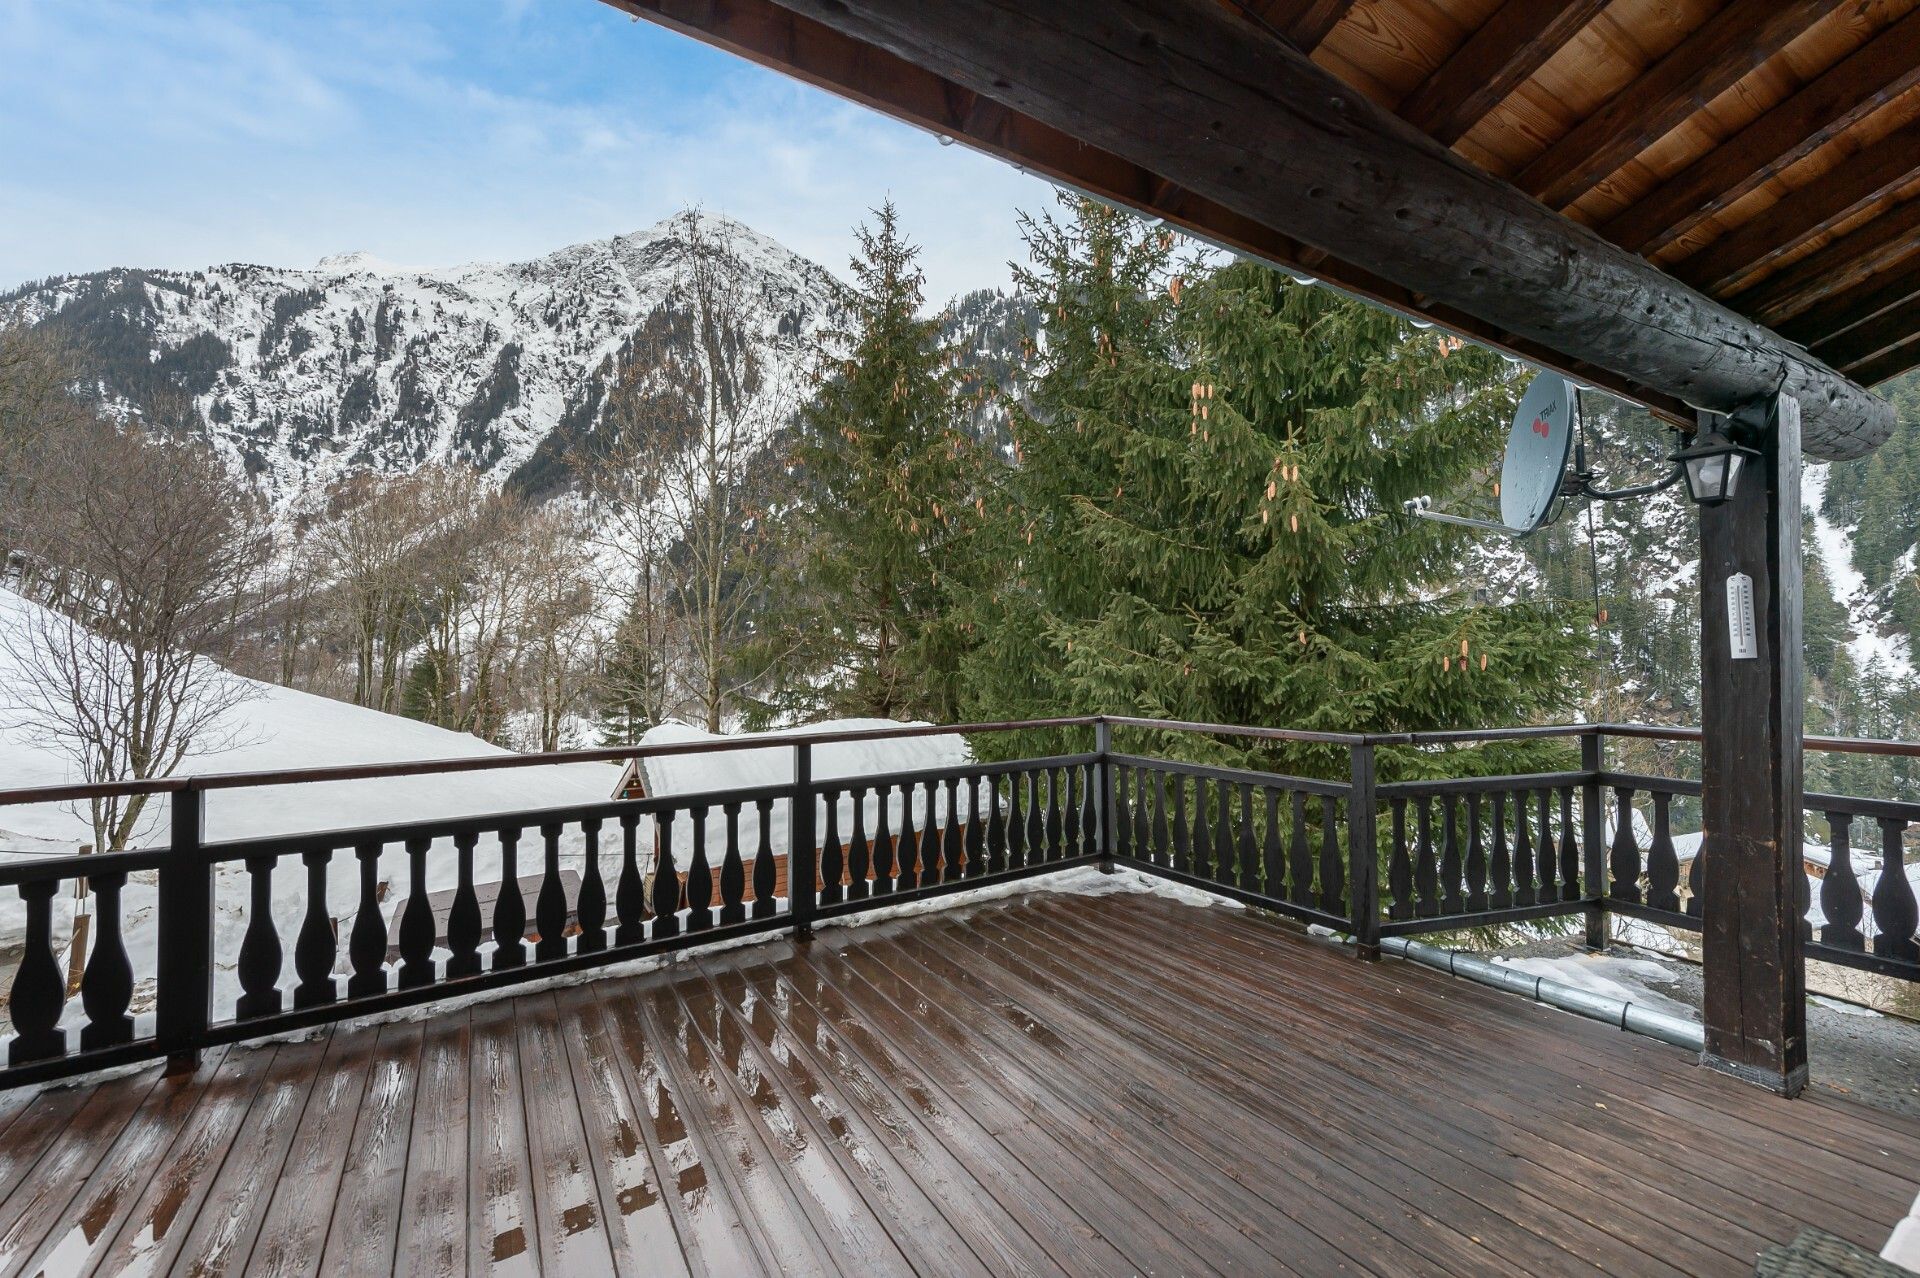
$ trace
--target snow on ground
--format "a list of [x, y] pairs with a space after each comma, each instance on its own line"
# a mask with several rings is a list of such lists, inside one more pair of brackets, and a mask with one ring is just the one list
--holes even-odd
[[1896, 682], [1913, 678], [1914, 668], [1908, 642], [1900, 635], [1882, 635], [1869, 601], [1871, 593], [1862, 574], [1853, 566], [1851, 541], [1846, 531], [1830, 522], [1824, 515], [1823, 507], [1828, 477], [1827, 465], [1809, 465], [1804, 472], [1804, 506], [1813, 518], [1814, 544], [1837, 601], [1847, 612], [1851, 637], [1846, 646], [1856, 669], [1864, 670], [1876, 660]]
[[[334, 830], [451, 817], [580, 805], [608, 799], [619, 773], [606, 764], [568, 764], [501, 770], [215, 791], [206, 798], [206, 835], [211, 840]], [[261, 684], [233, 711], [232, 736], [250, 743], [234, 750], [189, 759], [179, 772], [188, 775], [357, 764], [504, 756], [510, 753], [471, 736], [285, 688]], [[0, 860], [72, 854], [93, 837], [84, 805], [0, 806]], [[243, 866], [223, 864], [216, 875], [216, 1008], [229, 1009], [238, 989], [234, 969], [246, 926], [249, 880]], [[0, 718], [0, 788], [54, 786], [79, 780], [71, 761]], [[137, 976], [136, 1011], [151, 1004], [150, 980], [158, 944], [153, 875], [138, 875], [123, 894], [123, 933]], [[288, 956], [306, 909], [305, 868], [289, 857], [272, 874], [272, 915]], [[344, 943], [358, 900], [358, 867], [350, 851], [335, 851], [327, 872], [328, 911]], [[389, 914], [408, 888], [404, 850], [388, 846], [378, 862], [379, 892]], [[14, 892], [0, 892], [0, 955], [19, 946], [24, 935], [25, 908]], [[453, 845], [443, 838], [428, 851], [428, 889], [451, 888], [457, 880]], [[0, 590], [0, 627], [24, 625], [37, 605]], [[137, 846], [159, 846], [167, 835], [165, 801], [157, 801]], [[71, 933], [72, 897], [56, 897], [55, 943], [63, 958]], [[499, 879], [499, 849], [484, 842], [476, 853], [476, 879]], [[562, 843], [563, 865], [579, 870], [585, 860], [581, 835], [576, 827]], [[538, 836], [521, 840], [519, 874], [539, 870]], [[0, 648], [0, 682], [18, 677]], [[10, 981], [12, 960], [0, 957], [0, 982]], [[613, 873], [612, 850], [602, 846], [603, 873]], [[284, 965], [282, 987], [293, 984], [290, 958]], [[77, 1024], [77, 1002], [68, 1009]]]
[[1692, 1008], [1659, 991], [1656, 986], [1672, 986], [1677, 978], [1669, 968], [1657, 961], [1581, 953], [1560, 957], [1496, 958], [1492, 961], [1522, 972], [1606, 997], [1689, 1019], [1696, 1019]]

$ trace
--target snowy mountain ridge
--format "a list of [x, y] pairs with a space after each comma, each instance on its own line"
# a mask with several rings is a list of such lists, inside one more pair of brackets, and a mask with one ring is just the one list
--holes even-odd
[[[431, 462], [466, 461], [502, 484], [534, 463], [543, 442], [554, 455], [565, 451], [555, 432], [588, 433], [597, 428], [624, 352], [649, 319], [675, 307], [694, 229], [714, 249], [745, 302], [746, 326], [761, 358], [765, 394], [795, 401], [813, 337], [843, 317], [845, 288], [829, 271], [731, 218], [699, 212], [677, 216], [638, 233], [572, 245], [532, 261], [418, 269], [398, 267], [361, 252], [330, 255], [307, 271], [232, 263], [195, 272], [119, 269], [38, 282], [0, 300], [0, 318], [66, 330], [95, 356], [102, 390], [124, 412], [147, 415], [183, 395], [212, 445], [258, 480], [276, 506], [354, 471], [405, 472]], [[561, 481], [551, 472], [521, 476], [537, 484]]]

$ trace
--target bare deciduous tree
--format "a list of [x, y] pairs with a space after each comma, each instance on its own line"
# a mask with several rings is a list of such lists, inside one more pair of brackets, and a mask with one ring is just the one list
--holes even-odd
[[[15, 673], [0, 696], [13, 728], [70, 758], [86, 781], [150, 779], [170, 775], [189, 754], [233, 748], [246, 734], [230, 712], [251, 694], [250, 685], [221, 668], [230, 657], [267, 555], [261, 504], [202, 445], [181, 440], [149, 440], [141, 431], [93, 421], [39, 440], [31, 459], [31, 496], [8, 506], [3, 523], [8, 544], [41, 569], [23, 624], [0, 632], [0, 642]], [[143, 797], [96, 799], [90, 813], [97, 848], [121, 849], [140, 828]]]

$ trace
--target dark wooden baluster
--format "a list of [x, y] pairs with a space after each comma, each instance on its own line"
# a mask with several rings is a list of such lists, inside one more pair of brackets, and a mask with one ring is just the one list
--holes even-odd
[[744, 901], [746, 884], [744, 862], [740, 844], [739, 823], [740, 803], [736, 801], [723, 804], [725, 826], [725, 849], [719, 883], [721, 906], [718, 919], [722, 925], [742, 923], [747, 918]]
[[710, 929], [715, 921], [712, 907], [714, 879], [708, 854], [706, 826], [709, 809], [705, 804], [691, 809], [692, 833], [689, 866], [685, 883], [685, 898], [688, 909], [687, 930], [691, 932]]
[[896, 855], [896, 840], [891, 831], [890, 797], [892, 789], [889, 785], [876, 788], [876, 827], [874, 839], [874, 858], [873, 895], [891, 894], [895, 889]]
[[495, 901], [492, 928], [495, 948], [491, 963], [495, 971], [522, 967], [526, 961], [525, 937], [526, 914], [517, 871], [517, 852], [521, 829], [508, 827], [498, 833], [501, 855], [501, 876]]
[[1546, 790], [1531, 795], [1536, 801], [1536, 813], [1538, 838], [1535, 845], [1536, 869], [1539, 881], [1538, 890], [1539, 901], [1544, 904], [1558, 898], [1558, 891], [1556, 887], [1557, 853], [1549, 816], [1549, 808]]
[[358, 844], [355, 849], [359, 874], [359, 898], [354, 921], [349, 936], [348, 954], [352, 969], [348, 982], [348, 998], [368, 997], [386, 992], [387, 980], [384, 962], [387, 945], [387, 929], [378, 904], [378, 861], [381, 851], [381, 844]]
[[[824, 823], [821, 827], [820, 862], [820, 888], [817, 901], [820, 906], [836, 905], [844, 899], [845, 860], [844, 849], [839, 836], [838, 820], [839, 796], [837, 791], [822, 790], [821, 796], [824, 806]], [[688, 888], [691, 896], [691, 875]]]
[[247, 858], [245, 865], [249, 879], [249, 902], [247, 926], [238, 955], [238, 977], [242, 992], [234, 1004], [237, 1019], [248, 1019], [279, 1013], [283, 1002], [277, 985], [284, 955], [272, 914], [272, 873], [277, 857], [270, 854]]
[[1539, 899], [1534, 881], [1536, 867], [1531, 840], [1524, 791], [1512, 791], [1514, 841], [1513, 848], [1514, 903], [1518, 906], [1531, 906]]
[[1416, 836], [1414, 860], [1416, 896], [1416, 916], [1424, 918], [1437, 916], [1441, 912], [1437, 852], [1433, 844], [1431, 802], [1428, 796], [1416, 796]]
[[773, 813], [773, 799], [763, 798], [756, 802], [758, 837], [753, 870], [754, 900], [751, 913], [754, 919], [772, 918], [777, 914], [778, 871], [771, 843], [771, 828]]
[[1002, 784], [1006, 779], [1002, 774], [991, 774], [987, 779], [987, 799], [989, 807], [986, 817], [986, 858], [987, 872], [996, 874], [1006, 871], [1008, 851], [1006, 812], [1000, 798]]
[[1008, 776], [1008, 813], [1007, 820], [1008, 868], [1019, 869], [1025, 866], [1026, 824], [1023, 803], [1024, 776], [1018, 772]]
[[1215, 828], [1215, 851], [1216, 881], [1228, 885], [1236, 884], [1240, 877], [1240, 865], [1237, 859], [1238, 839], [1233, 827], [1233, 799], [1237, 785], [1223, 782], [1217, 786], [1218, 806]]
[[133, 970], [124, 942], [121, 894], [128, 876], [123, 871], [89, 877], [89, 886], [95, 898], [94, 934], [79, 992], [88, 1021], [80, 1033], [80, 1050], [89, 1051], [131, 1042], [134, 1022], [128, 1011], [134, 986]]
[[959, 808], [959, 778], [949, 778], [946, 783], [946, 808], [947, 816], [943, 840], [944, 882], [950, 883], [960, 881], [965, 871], [964, 841], [965, 829], [961, 822], [961, 814]]
[[1481, 795], [1469, 792], [1465, 799], [1468, 824], [1468, 836], [1465, 869], [1467, 888], [1466, 908], [1475, 913], [1489, 908], [1486, 855], [1482, 837], [1481, 812]]
[[[1173, 831], [1167, 824], [1167, 773], [1157, 770], [1154, 774], [1154, 856], [1154, 865], [1177, 865], [1173, 854]], [[1174, 786], [1175, 802], [1179, 802], [1179, 785]]]
[[1061, 831], [1055, 854], [1061, 856], [1078, 854], [1080, 842], [1079, 781], [1077, 769], [1070, 767], [1063, 770], [1063, 784], [1058, 796], [1061, 813]]
[[902, 807], [900, 831], [895, 844], [895, 891], [902, 893], [914, 890], [919, 886], [919, 857], [921, 820], [915, 815], [915, 801], [916, 789], [910, 782], [900, 786]]
[[966, 840], [966, 864], [968, 877], [978, 877], [988, 872], [988, 862], [985, 842], [987, 817], [981, 805], [982, 776], [974, 775], [967, 778], [968, 794], [968, 817], [965, 830]]
[[1207, 783], [1204, 778], [1196, 777], [1194, 781], [1194, 818], [1190, 847], [1195, 874], [1210, 880], [1214, 879], [1214, 863], [1215, 847], [1209, 815], [1211, 804]]
[[1617, 786], [1614, 790], [1615, 808], [1615, 828], [1609, 856], [1610, 894], [1621, 900], [1638, 903], [1642, 898], [1639, 882], [1641, 871], [1640, 851], [1634, 829], [1633, 788]]
[[850, 791], [852, 806], [852, 826], [849, 843], [847, 898], [851, 900], [864, 900], [869, 898], [872, 862], [870, 841], [866, 827], [865, 808], [868, 791], [865, 787], [856, 787]]
[[1872, 894], [1873, 915], [1877, 932], [1873, 952], [1884, 957], [1911, 962], [1920, 961], [1920, 948], [1915, 939], [1916, 930], [1920, 930], [1920, 913], [1912, 886], [1905, 873], [1903, 837], [1907, 822], [1898, 818], [1883, 817], [1878, 820], [1882, 831], [1882, 866]]
[[1156, 851], [1152, 841], [1151, 808], [1151, 797], [1147, 776], [1136, 768], [1131, 770], [1133, 802], [1133, 836], [1131, 845], [1131, 855], [1138, 859], [1152, 861], [1156, 860]]
[[1051, 787], [1051, 774], [1047, 773], [1044, 780], [1041, 771], [1029, 774], [1030, 790], [1029, 795], [1027, 841], [1027, 864], [1032, 865], [1044, 862], [1048, 857], [1046, 822], [1051, 815], [1047, 800]]
[[614, 940], [617, 946], [641, 943], [645, 938], [646, 890], [638, 855], [638, 829], [640, 813], [624, 810], [619, 817], [622, 833], [621, 868], [616, 886], [614, 901], [617, 919]]
[[1346, 910], [1345, 867], [1338, 836], [1342, 824], [1338, 812], [1338, 800], [1331, 796], [1323, 796], [1321, 800], [1322, 838], [1320, 873], [1320, 906], [1325, 912], [1344, 915]]
[[1855, 950], [1864, 950], [1865, 941], [1860, 925], [1864, 915], [1864, 899], [1852, 861], [1850, 844], [1851, 814], [1829, 811], [1825, 815], [1829, 826], [1831, 855], [1830, 864], [1821, 884], [1821, 905], [1825, 920], [1820, 938], [1823, 943]]
[[1501, 909], [1513, 906], [1513, 863], [1508, 845], [1505, 821], [1505, 795], [1496, 791], [1489, 794], [1492, 829], [1492, 847], [1489, 865], [1490, 892], [1488, 908]]
[[542, 883], [536, 898], [535, 924], [538, 935], [534, 953], [537, 961], [546, 961], [564, 958], [568, 951], [566, 932], [568, 909], [561, 877], [558, 841], [563, 828], [558, 823], [546, 823], [541, 826], [544, 851], [544, 871]]
[[934, 886], [941, 881], [943, 860], [941, 850], [946, 827], [939, 816], [938, 787], [937, 782], [929, 781], [923, 785], [925, 801], [925, 821], [922, 826], [919, 852], [920, 857], [918, 882], [921, 887]]
[[20, 883], [16, 889], [26, 905], [25, 944], [9, 996], [9, 1014], [16, 1035], [9, 1047], [9, 1065], [65, 1056], [67, 1048], [66, 1032], [58, 1027], [65, 1001], [65, 980], [52, 946], [51, 902], [61, 885], [57, 879], [42, 879]]
[[1696, 918], [1701, 916], [1704, 855], [1706, 848], [1706, 841], [1704, 835], [1690, 863], [1688, 873], [1688, 898], [1685, 904], [1685, 913]]
[[1050, 768], [1047, 772], [1047, 817], [1044, 840], [1047, 860], [1058, 859], [1065, 854], [1064, 840], [1065, 826], [1063, 809], [1064, 785], [1061, 770]]
[[398, 974], [398, 988], [407, 989], [432, 984], [436, 975], [432, 958], [437, 929], [427, 888], [426, 855], [431, 843], [430, 839], [416, 836], [405, 841], [409, 865], [409, 891], [407, 905], [400, 918], [399, 947], [402, 962]]
[[1172, 774], [1172, 800], [1170, 808], [1163, 807], [1163, 815], [1170, 818], [1169, 846], [1171, 868], [1181, 873], [1192, 873], [1190, 842], [1190, 830], [1186, 815], [1186, 796], [1187, 786], [1185, 777], [1179, 774]]
[[477, 975], [483, 966], [478, 950], [483, 934], [483, 923], [473, 879], [473, 855], [477, 840], [476, 832], [466, 831], [454, 835], [457, 859], [458, 886], [448, 915], [447, 936], [450, 955], [446, 965], [446, 974], [449, 979]]
[[653, 918], [650, 927], [650, 939], [657, 940], [678, 935], [680, 930], [678, 914], [681, 900], [681, 887], [672, 845], [674, 813], [660, 813], [656, 819], [658, 846], [652, 889]]
[[1670, 823], [1671, 794], [1656, 792], [1651, 795], [1654, 812], [1654, 830], [1647, 856], [1647, 903], [1655, 908], [1675, 912], [1680, 908], [1678, 892], [1679, 870], [1677, 855], [1671, 836]]
[[337, 998], [337, 987], [332, 973], [337, 953], [337, 940], [328, 900], [327, 873], [333, 853], [332, 847], [307, 848], [301, 855], [307, 874], [306, 904], [301, 926], [295, 940], [294, 967], [299, 980], [292, 996], [295, 1009], [331, 1004]]
[[[1562, 899], [1567, 901], [1578, 900], [1581, 895], [1581, 853], [1573, 817], [1572, 786], [1564, 786], [1559, 789], [1560, 803], [1560, 834], [1559, 847], [1561, 890]], [[1543, 791], [1543, 826], [1545, 811], [1545, 802], [1550, 796]]]
[[1260, 884], [1259, 866], [1256, 855], [1256, 840], [1253, 801], [1253, 787], [1249, 784], [1242, 784], [1239, 788], [1240, 800], [1238, 860], [1241, 889], [1250, 893], [1259, 891]]
[[1407, 798], [1397, 794], [1389, 799], [1392, 816], [1393, 831], [1388, 874], [1391, 899], [1388, 911], [1390, 919], [1403, 920], [1414, 917], [1413, 873], [1406, 818]]
[[1280, 791], [1272, 787], [1264, 787], [1265, 807], [1265, 827], [1261, 853], [1262, 893], [1271, 898], [1280, 899], [1284, 897], [1285, 870], [1283, 845], [1281, 840]]
[[1313, 902], [1313, 861], [1309, 843], [1306, 812], [1306, 796], [1303, 791], [1291, 791], [1291, 824], [1289, 848], [1289, 900], [1296, 904], [1310, 907]]
[[1117, 856], [1134, 856], [1134, 841], [1137, 817], [1133, 806], [1132, 787], [1134, 783], [1132, 770], [1116, 764], [1109, 764], [1115, 812], [1115, 824], [1113, 850]]
[[1082, 767], [1081, 772], [1081, 805], [1082, 809], [1081, 828], [1082, 838], [1081, 851], [1083, 855], [1097, 855], [1100, 851], [1100, 831], [1105, 818], [1098, 810], [1099, 787], [1096, 772], [1090, 767]]
[[1441, 913], [1451, 915], [1463, 912], [1462, 882], [1463, 878], [1462, 852], [1456, 818], [1457, 802], [1452, 796], [1443, 794], [1438, 797], [1442, 812], [1442, 843], [1439, 874], [1441, 890]]
[[604, 881], [600, 866], [599, 835], [602, 823], [596, 816], [581, 819], [585, 862], [575, 911], [579, 931], [575, 952], [584, 953], [603, 951], [607, 945], [606, 919], [607, 915], [607, 901]]

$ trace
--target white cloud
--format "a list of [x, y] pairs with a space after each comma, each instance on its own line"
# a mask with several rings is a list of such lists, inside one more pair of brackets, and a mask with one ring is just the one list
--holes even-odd
[[1051, 198], [1042, 182], [823, 93], [590, 4], [506, 0], [480, 18], [466, 5], [424, 0], [369, 10], [331, 4], [117, 3], [83, 6], [13, 0], [0, 7], [0, 41], [21, 73], [0, 84], [0, 116], [13, 124], [0, 139], [0, 287], [39, 275], [120, 265], [195, 266], [237, 259], [306, 266], [326, 254], [356, 249], [419, 265], [534, 257], [571, 242], [639, 229], [690, 203], [728, 212], [840, 272], [853, 246], [852, 225], [890, 195], [922, 249], [932, 297], [1006, 281], [1005, 261], [1021, 253], [1013, 212]]

